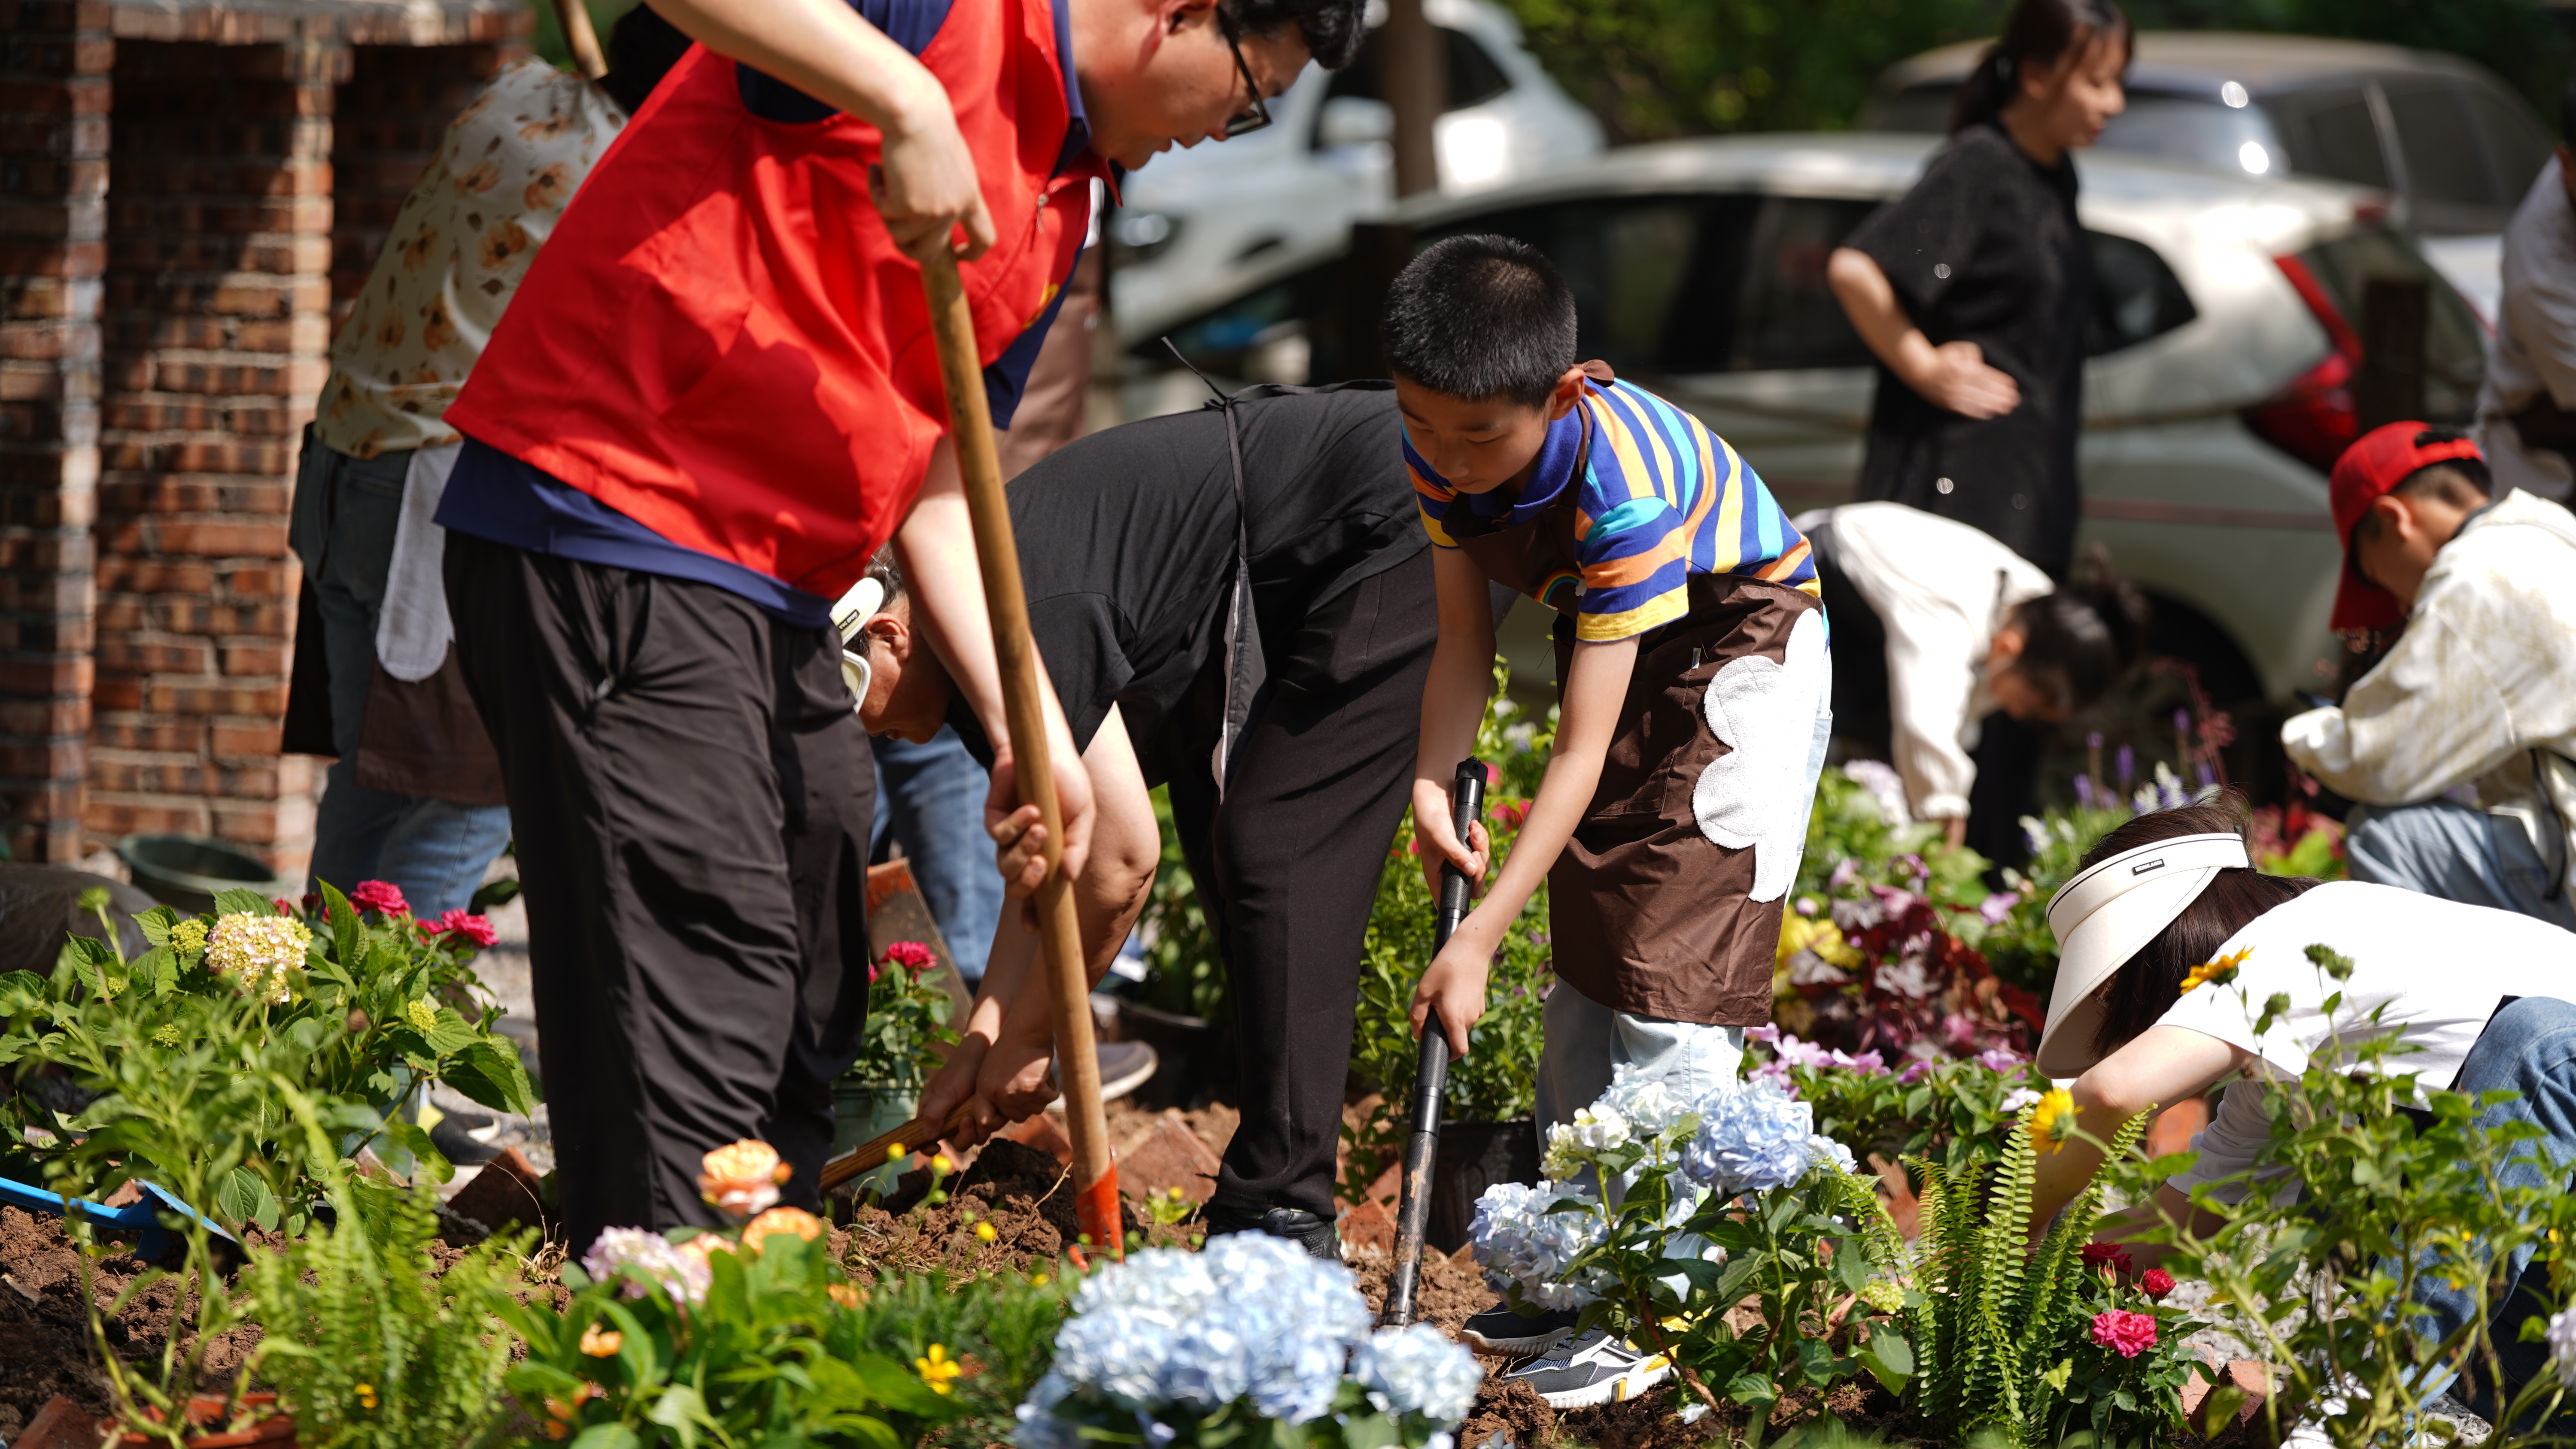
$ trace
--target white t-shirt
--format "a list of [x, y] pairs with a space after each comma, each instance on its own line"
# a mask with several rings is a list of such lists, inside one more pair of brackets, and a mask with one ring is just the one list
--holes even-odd
[[[2269, 1138], [2268, 1083], [2294, 1081], [2316, 1059], [2337, 1060], [2374, 1035], [2396, 1032], [2402, 1044], [2391, 1070], [2416, 1073], [2425, 1089], [2448, 1089], [2487, 1022], [2506, 1001], [2524, 996], [2576, 1001], [2576, 934], [2520, 914], [2442, 900], [2391, 886], [2332, 881], [2267, 912], [2230, 938], [2219, 954], [2249, 950], [2233, 983], [2203, 985], [2184, 994], [2156, 1024], [2187, 1028], [2256, 1054], [2243, 1079], [2229, 1086], [2211, 1126], [2191, 1141], [2201, 1160], [2169, 1183], [2182, 1191], [2242, 1172]], [[2338, 984], [2307, 959], [2306, 947], [2321, 943], [2354, 962], [2350, 980]], [[2252, 1027], [2273, 994], [2286, 994], [2291, 1006], [2258, 1038]], [[2343, 998], [2331, 1021], [2322, 1006], [2338, 990]]]

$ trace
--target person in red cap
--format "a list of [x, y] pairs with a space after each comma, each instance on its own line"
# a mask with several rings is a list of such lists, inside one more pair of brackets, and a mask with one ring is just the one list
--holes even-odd
[[2347, 558], [2331, 621], [2336, 630], [2405, 628], [2384, 659], [2348, 691], [2342, 705], [2298, 714], [2283, 725], [2283, 744], [2295, 763], [2359, 806], [2346, 821], [2351, 876], [2466, 903], [2510, 909], [2576, 930], [2567, 824], [2576, 814], [2576, 526], [2567, 508], [2516, 488], [2498, 500], [2477, 443], [2460, 433], [2409, 420], [2379, 427], [2350, 446], [2331, 473], [2330, 503]]

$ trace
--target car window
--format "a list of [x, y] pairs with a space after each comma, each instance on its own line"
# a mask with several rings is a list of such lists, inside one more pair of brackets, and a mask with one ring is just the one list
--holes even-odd
[[2479, 131], [2498, 188], [2500, 205], [2516, 207], [2549, 160], [2553, 144], [2548, 133], [2521, 99], [2484, 82], [2466, 86], [2462, 93]]
[[1872, 359], [1825, 280], [1826, 263], [1833, 249], [1880, 205], [1876, 201], [1777, 197], [1767, 199], [1749, 247], [1736, 345], [1727, 354], [1727, 371], [1868, 366]]
[[2152, 247], [2129, 238], [2090, 231], [2086, 233], [2096, 276], [2093, 312], [2088, 328], [2087, 355], [2097, 357], [2134, 346], [2192, 321], [2197, 315], [2191, 300], [2172, 270]]
[[[1440, 26], [1447, 90], [1445, 110], [1455, 110], [1485, 102], [1511, 89], [1508, 75], [1474, 38], [1458, 30]], [[1334, 73], [1326, 97], [1355, 96], [1371, 99], [1382, 99], [1375, 68], [1382, 32], [1373, 31], [1350, 65]]]
[[2269, 115], [2253, 107], [2229, 107], [2216, 100], [2132, 93], [2126, 109], [2110, 121], [2097, 142], [2100, 149], [2153, 156], [2233, 172], [2261, 175], [2287, 169], [2288, 157]]
[[2376, 122], [2367, 98], [2358, 88], [2264, 98], [2263, 108], [2271, 115], [2290, 152], [2290, 170], [2384, 189], [2391, 184]]
[[[1336, 257], [1278, 281], [1259, 287], [1169, 330], [1167, 335], [1191, 364], [1227, 383], [1337, 381], [1346, 378], [1341, 322], [1341, 259]], [[1170, 354], [1158, 337], [1131, 346], [1130, 355], [1153, 371], [1172, 367]]]
[[2391, 82], [2383, 86], [2402, 154], [2418, 226], [2437, 229], [2501, 230], [2501, 218], [2493, 225], [2478, 225], [2480, 214], [2497, 209], [2501, 198], [2460, 90], [2453, 85]]
[[2476, 394], [2483, 375], [2484, 331], [2467, 304], [2408, 241], [2383, 226], [2364, 226], [2333, 240], [2311, 246], [2299, 255], [2355, 333], [2367, 333], [2362, 311], [2370, 280], [2376, 277], [2424, 278], [2429, 287], [2426, 347], [2425, 418], [2432, 422], [2464, 423], [2474, 415]]

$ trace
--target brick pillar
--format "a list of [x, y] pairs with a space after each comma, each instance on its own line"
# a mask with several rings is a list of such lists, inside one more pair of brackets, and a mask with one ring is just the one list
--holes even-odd
[[20, 860], [69, 861], [81, 855], [94, 605], [92, 523], [99, 463], [100, 303], [113, 42], [106, 5], [95, 0], [0, 0], [0, 837]]
[[348, 81], [340, 87], [333, 116], [332, 332], [336, 335], [373, 266], [401, 206], [442, 143], [449, 124], [506, 63], [503, 45], [388, 46], [356, 45]]
[[346, 46], [291, 39], [280, 45], [125, 40], [117, 49], [104, 318], [106, 345], [99, 577], [102, 629], [86, 820], [92, 834], [110, 838], [135, 829], [210, 834], [248, 847], [288, 874], [301, 871], [312, 841], [312, 761], [278, 754], [298, 572], [288, 553], [288, 514], [298, 442], [326, 371], [332, 214], [330, 154], [334, 86], [348, 74]]

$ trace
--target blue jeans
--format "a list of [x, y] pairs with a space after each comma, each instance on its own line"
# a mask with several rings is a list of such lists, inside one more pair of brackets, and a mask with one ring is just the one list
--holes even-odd
[[[2522, 1187], [2549, 1184], [2567, 1190], [2571, 1166], [2576, 1166], [2576, 1005], [2551, 998], [2525, 997], [2507, 1004], [2491, 1019], [2465, 1061], [2452, 1090], [2468, 1095], [2504, 1089], [2520, 1095], [2482, 1111], [2476, 1125], [2490, 1130], [2512, 1120], [2536, 1124], [2543, 1136], [2518, 1148], [2516, 1157], [2499, 1175], [2507, 1186]], [[2532, 1310], [2546, 1316], [2554, 1306], [2544, 1301], [2545, 1284], [2534, 1284], [2530, 1296], [2517, 1290], [2492, 1307], [2498, 1357], [2510, 1390], [2546, 1371], [2547, 1345], [2518, 1342], [2517, 1325]], [[2413, 1298], [2422, 1311], [2423, 1333], [2438, 1339], [2462, 1327], [2475, 1307], [2473, 1292], [2420, 1278]], [[2534, 1252], [2527, 1246], [2509, 1256], [2504, 1282], [2518, 1283]], [[2471, 1407], [2491, 1418], [2499, 1408], [2490, 1389], [2471, 1395]]]
[[890, 832], [903, 846], [915, 880], [970, 992], [979, 986], [1003, 906], [1004, 891], [982, 818], [990, 778], [950, 728], [943, 727], [933, 739], [920, 745], [885, 736], [871, 739], [878, 775], [873, 850]]
[[325, 880], [346, 893], [364, 879], [384, 880], [399, 887], [417, 916], [431, 917], [466, 905], [512, 834], [507, 806], [474, 806], [368, 789], [353, 779], [369, 688], [376, 662], [376, 641], [410, 450], [357, 460], [319, 443], [308, 432], [302, 449], [291, 531], [322, 617], [336, 760], [329, 768], [318, 812], [308, 891]]
[[2448, 799], [2398, 806], [2359, 806], [2348, 816], [2346, 844], [2349, 873], [2356, 880], [2391, 885], [2448, 900], [2517, 912], [2576, 931], [2576, 907], [2518, 821]]

